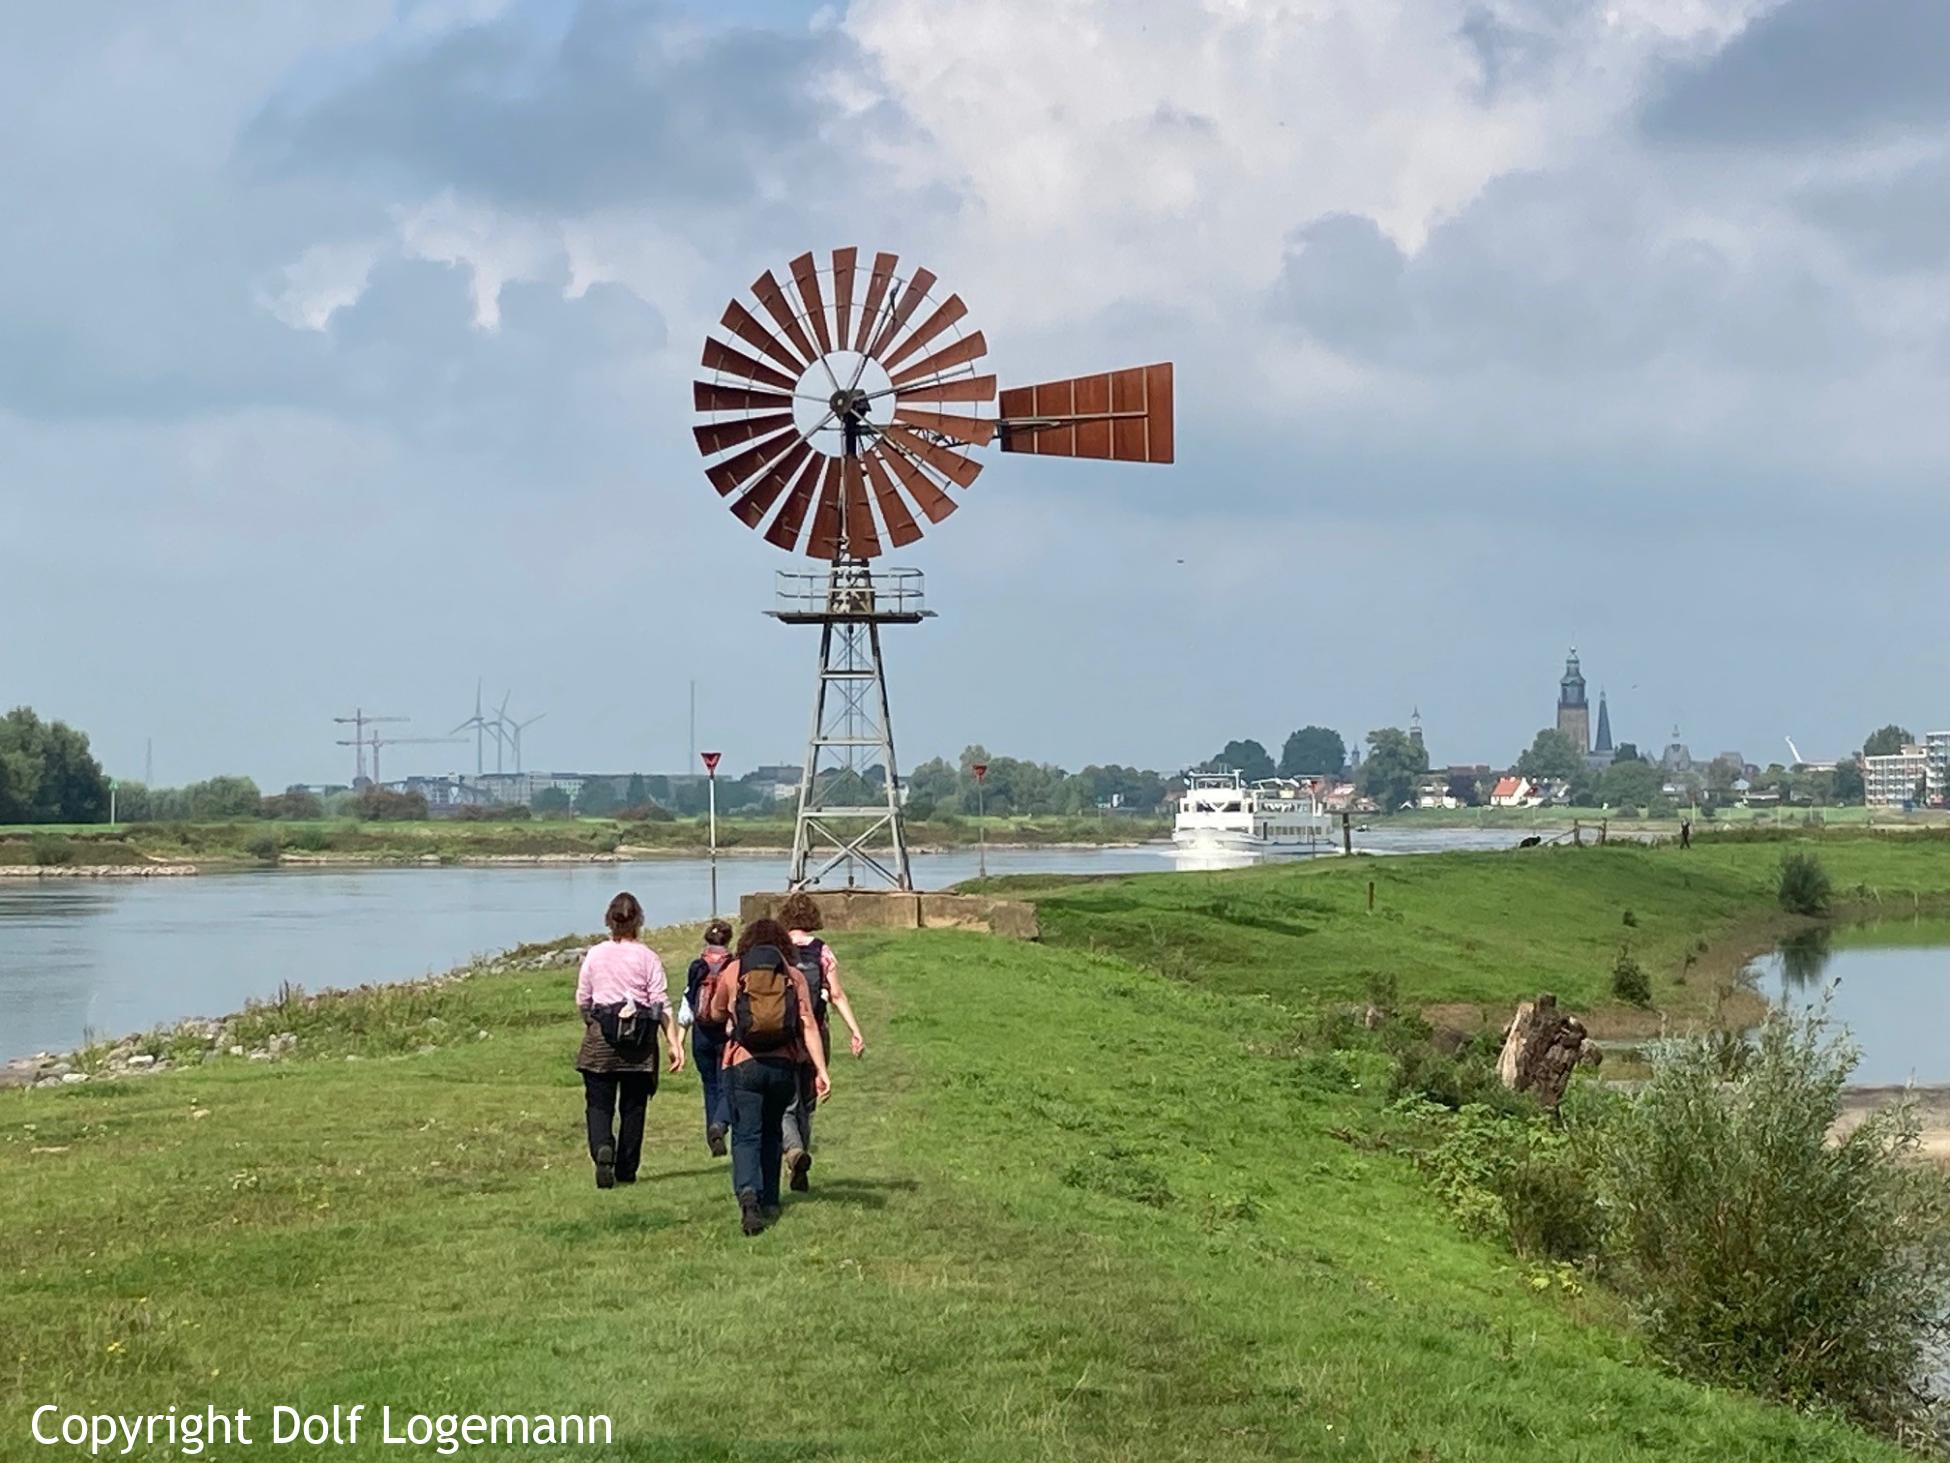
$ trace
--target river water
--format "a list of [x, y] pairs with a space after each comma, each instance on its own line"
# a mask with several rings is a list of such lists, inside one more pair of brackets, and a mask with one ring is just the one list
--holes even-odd
[[[600, 927], [601, 911], [617, 888], [630, 888], [644, 903], [652, 926], [701, 919], [709, 912], [709, 865], [703, 858], [668, 858], [619, 864], [263, 870], [167, 879], [0, 881], [0, 1059], [79, 1045], [88, 1035], [117, 1036], [188, 1016], [225, 1014], [290, 982], [310, 989], [419, 977], [513, 945]], [[1169, 844], [1107, 849], [995, 849], [987, 857], [992, 873], [1166, 872], [1181, 866]], [[1506, 830], [1384, 830], [1356, 835], [1357, 848], [1378, 854], [1510, 847], [1519, 835]], [[777, 855], [720, 860], [720, 906], [733, 911], [742, 893], [781, 887], [783, 859]], [[914, 877], [921, 888], [939, 889], [977, 876], [978, 854], [972, 850], [915, 856]], [[692, 952], [665, 951], [668, 961]]]
[[1752, 969], [1762, 992], [1790, 1009], [1803, 1010], [1825, 1001], [1829, 1020], [1846, 1029], [1862, 1053], [1852, 1081], [1866, 1086], [1898, 1085], [1913, 1079], [1924, 1086], [1950, 1083], [1950, 921], [1923, 919], [1876, 922], [1808, 933], [1755, 962]]

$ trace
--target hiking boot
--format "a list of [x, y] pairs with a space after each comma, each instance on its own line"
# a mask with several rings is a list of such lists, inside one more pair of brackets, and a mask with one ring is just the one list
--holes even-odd
[[761, 1205], [759, 1211], [762, 1218], [767, 1225], [777, 1221], [781, 1213], [781, 1208], [777, 1205]]
[[721, 1124], [713, 1124], [707, 1127], [707, 1146], [711, 1155], [715, 1157], [724, 1157], [727, 1151], [726, 1128]]
[[785, 1156], [790, 1175], [789, 1186], [793, 1192], [807, 1192], [809, 1188], [809, 1171], [812, 1164], [812, 1155], [804, 1150], [797, 1150]]
[[761, 1233], [765, 1227], [766, 1221], [756, 1195], [749, 1191], [741, 1191], [738, 1196], [741, 1213], [741, 1226], [743, 1234], [749, 1237]]
[[613, 1145], [605, 1144], [598, 1149], [595, 1159], [595, 1182], [599, 1189], [607, 1190], [614, 1187], [616, 1180]]

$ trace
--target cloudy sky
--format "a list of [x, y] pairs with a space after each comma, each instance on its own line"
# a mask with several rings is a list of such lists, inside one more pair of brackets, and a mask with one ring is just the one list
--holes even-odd
[[[1354, 735], [1422, 710], [1437, 761], [1509, 759], [1548, 718], [1565, 647], [1575, 640], [1623, 738], [1660, 744], [1677, 721], [1696, 752], [1838, 754], [1884, 720], [1950, 725], [1931, 625], [1943, 593], [1950, 371], [1950, 9], [1936, 0], [1075, 0], [348, 0], [239, 6], [72, 1], [15, 8], [0, 67], [0, 582], [8, 587], [0, 694], [88, 729], [112, 773], [138, 777], [149, 737], [159, 783], [237, 769], [273, 786], [349, 773], [330, 718], [363, 704], [437, 735], [470, 712], [477, 675], [528, 716], [531, 766], [673, 769], [685, 756], [688, 682], [698, 679], [701, 735], [739, 764], [797, 759], [815, 645], [762, 617], [782, 556], [733, 521], [704, 481], [686, 428], [698, 342], [732, 292], [804, 249], [854, 244], [924, 262], [966, 298], [1006, 383], [1171, 358], [1179, 371], [1179, 461], [1171, 469], [993, 460], [959, 515], [902, 557], [926, 571], [938, 621], [888, 636], [904, 762], [979, 741], [1019, 756], [1171, 766], [1317, 720]], [[471, 747], [399, 747], [388, 774], [471, 765]]]

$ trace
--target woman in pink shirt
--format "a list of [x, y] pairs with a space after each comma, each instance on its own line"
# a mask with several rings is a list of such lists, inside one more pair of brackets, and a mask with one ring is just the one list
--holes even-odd
[[669, 1003], [666, 976], [658, 956], [639, 941], [645, 913], [634, 895], [624, 891], [613, 898], [604, 917], [611, 937], [591, 948], [581, 963], [575, 1001], [586, 1025], [576, 1064], [585, 1084], [587, 1135], [598, 1188], [636, 1182], [641, 1156], [646, 1105], [658, 1082], [656, 1039], [661, 1032], [674, 1074], [685, 1066], [677, 1024]]

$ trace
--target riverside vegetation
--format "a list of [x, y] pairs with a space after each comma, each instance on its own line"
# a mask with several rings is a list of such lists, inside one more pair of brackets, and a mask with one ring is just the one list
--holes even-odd
[[[1446, 1027], [1547, 987], [1601, 1031], [1646, 1019], [1607, 995], [1623, 934], [1670, 1026], [1705, 1025], [1730, 1003], [1743, 954], [1806, 919], [1779, 908], [1781, 848], [1759, 843], [1360, 860], [1214, 874], [989, 882], [1039, 902], [1045, 937], [1039, 945], [950, 931], [846, 936], [850, 982], [871, 1019], [869, 1058], [837, 1068], [825, 1181], [765, 1240], [748, 1243], [723, 1223], [725, 1171], [704, 1158], [688, 1073], [652, 1103], [647, 1182], [621, 1200], [588, 1187], [572, 1071], [571, 953], [539, 952], [437, 987], [286, 1000], [259, 1023], [299, 1038], [280, 1062], [215, 1059], [145, 1079], [0, 1094], [1, 1410], [15, 1452], [30, 1404], [251, 1407], [388, 1401], [430, 1412], [608, 1410], [621, 1445], [588, 1458], [1562, 1458], [1716, 1458], [1877, 1459], [1902, 1455], [1849, 1420], [1895, 1432], [1916, 1422], [1890, 1399], [1916, 1331], [1891, 1298], [1925, 1299], [1938, 1273], [1893, 1251], [1887, 1217], [1927, 1218], [1926, 1173], [1901, 1162], [1900, 1125], [1838, 1150], [1819, 1142], [1829, 1069], [1784, 1050], [1788, 1082], [1757, 1088], [1766, 1055], [1738, 1071], [1709, 1153], [1672, 1153], [1666, 1109], [1645, 1098], [1601, 1130], [1639, 1169], [1586, 1143], [1601, 1122], [1577, 1088], [1557, 1124], [1489, 1080], [1490, 1034]], [[1681, 1176], [1667, 1221], [1698, 1217], [1754, 1185], [1777, 1197], [1755, 1242], [1794, 1232], [1822, 1284], [1804, 1292], [1765, 1254], [1743, 1316], [1779, 1325], [1782, 1300], [1809, 1294], [1875, 1346], [1849, 1366], [1880, 1385], [1856, 1394], [1800, 1354], [1776, 1376], [1688, 1351], [1701, 1326], [1656, 1299], [1728, 1253], [1709, 1226], [1666, 1228], [1632, 1174]], [[1950, 841], [1824, 843], [1837, 909], [1950, 898]], [[781, 1311], [809, 1338], [786, 1369], [756, 1362]], [[1800, 1113], [1777, 1152], [1738, 1118]], [[763, 1410], [737, 1418], [707, 1399], [763, 1395]], [[1865, 1238], [1873, 1253], [1848, 1272], [1833, 1249]], [[1854, 1279], [1875, 1282], [1877, 1303], [1848, 1310]], [[674, 957], [696, 932], [665, 931], [651, 942]], [[1696, 1068], [1661, 1079], [1704, 1098]], [[641, 1359], [619, 1386], [617, 1337]]]
[[[201, 822], [0, 827], [0, 866], [134, 866], [162, 862], [191, 862], [201, 867], [340, 862], [401, 863], [540, 858], [601, 859], [648, 855], [696, 855], [709, 848], [708, 829], [702, 819], [562, 818], [506, 820], [428, 820], [294, 819]], [[985, 820], [943, 815], [906, 824], [911, 847], [973, 847], [985, 825], [990, 846], [1133, 843], [1167, 834], [1167, 820], [1137, 817], [991, 817]], [[718, 846], [732, 854], [790, 849], [793, 829], [789, 816], [719, 820]]]

